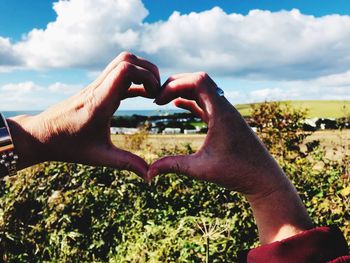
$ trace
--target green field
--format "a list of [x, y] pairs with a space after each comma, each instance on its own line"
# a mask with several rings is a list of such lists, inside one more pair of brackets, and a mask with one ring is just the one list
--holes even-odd
[[[317, 117], [330, 118], [336, 118], [345, 117], [350, 115], [350, 100], [305, 100], [301, 101], [282, 101], [282, 103], [286, 103], [291, 105], [292, 107], [302, 109], [308, 109], [308, 117], [311, 118]], [[250, 116], [251, 104], [237, 104], [235, 106], [240, 113], [244, 116]]]

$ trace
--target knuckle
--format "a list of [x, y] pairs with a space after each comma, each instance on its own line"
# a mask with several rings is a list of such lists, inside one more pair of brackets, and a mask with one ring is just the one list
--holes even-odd
[[198, 80], [199, 81], [201, 82], [206, 80], [210, 77], [209, 76], [206, 72], [198, 72], [196, 73]]
[[136, 57], [135, 55], [129, 52], [125, 51], [124, 51], [119, 55], [121, 60], [124, 61], [129, 61], [135, 59]]
[[159, 75], [159, 70], [157, 66], [155, 64], [151, 63], [151, 65], [154, 71], [158, 73]]
[[212, 90], [214, 86], [215, 88], [216, 86], [216, 85], [212, 80], [208, 74], [209, 73], [203, 72], [197, 72], [196, 75], [196, 81], [197, 87], [200, 91], [207, 92]]

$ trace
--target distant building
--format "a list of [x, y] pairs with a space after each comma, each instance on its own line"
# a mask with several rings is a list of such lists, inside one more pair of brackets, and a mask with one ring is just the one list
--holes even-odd
[[165, 119], [154, 120], [150, 121], [150, 122], [152, 126], [154, 122], [154, 124], [161, 123], [167, 123], [172, 121], [172, 119], [171, 119], [163, 118]]
[[198, 130], [196, 129], [184, 129], [184, 134], [194, 134], [198, 133]]
[[111, 134], [128, 134], [128, 135], [137, 133], [140, 130], [137, 128], [133, 128], [117, 127], [111, 127], [110, 130]]
[[316, 124], [319, 119], [320, 118], [313, 118], [311, 119], [306, 119], [304, 120], [304, 124], [308, 125], [315, 128], [317, 127], [317, 124]]
[[165, 128], [162, 132], [162, 134], [179, 134], [181, 133], [181, 129], [179, 128]]
[[159, 132], [159, 128], [152, 128], [147, 132], [150, 134], [158, 134]]
[[314, 118], [310, 119], [305, 119], [303, 125], [303, 129], [307, 131], [314, 131], [319, 129], [323, 130], [328, 129], [337, 129], [338, 127], [338, 125], [336, 119], [332, 118]]

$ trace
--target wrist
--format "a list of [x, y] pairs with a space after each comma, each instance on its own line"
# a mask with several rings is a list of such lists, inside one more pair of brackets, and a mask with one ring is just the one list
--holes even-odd
[[313, 227], [311, 220], [295, 188], [286, 176], [284, 182], [277, 189], [259, 196], [246, 196], [252, 208], [254, 216], [258, 226], [259, 236], [260, 242], [263, 244], [267, 244], [287, 238], [309, 229]]

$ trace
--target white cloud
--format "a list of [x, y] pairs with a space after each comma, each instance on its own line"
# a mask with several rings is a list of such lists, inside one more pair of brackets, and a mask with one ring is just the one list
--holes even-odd
[[144, 7], [141, 1], [137, 0], [77, 0], [65, 1], [61, 0], [52, 6], [57, 15], [56, 20], [48, 24], [46, 29], [34, 29], [25, 36], [25, 38], [14, 46], [16, 52], [26, 59], [26, 66], [32, 68], [63, 67], [94, 67], [105, 63], [115, 55], [137, 40], [138, 34], [142, 21], [148, 12]]
[[[256, 10], [250, 11], [248, 15], [227, 14], [218, 7], [205, 12], [182, 15], [175, 13], [166, 21], [146, 26], [142, 39], [141, 50], [160, 58], [159, 63], [165, 67], [172, 67], [172, 62], [177, 68], [196, 69], [203, 69], [219, 75], [245, 76], [278, 79], [299, 79], [315, 77], [323, 75], [342, 72], [350, 68], [350, 17], [335, 15], [318, 18], [301, 14], [298, 10], [274, 12]], [[167, 58], [163, 62], [161, 58]]]
[[325, 87], [349, 87], [350, 89], [350, 69], [349, 71], [342, 73], [338, 74], [334, 74], [326, 76], [323, 76], [311, 81], [311, 83], [317, 84], [317, 85]]
[[14, 83], [12, 83], [6, 84], [1, 87], [0, 86], [0, 91], [5, 92], [13, 93], [17, 95], [25, 94], [33, 92], [42, 90], [42, 87], [41, 87], [30, 81], [26, 81], [28, 82]]
[[0, 73], [3, 72], [7, 72], [11, 70], [22, 63], [21, 59], [17, 56], [12, 44], [8, 38], [4, 38], [0, 36]]
[[[57, 17], [43, 29], [34, 29], [26, 34], [20, 41], [14, 43], [9, 39], [0, 36], [0, 73], [21, 69], [33, 69], [82, 68], [88, 70], [87, 78], [91, 79], [96, 77], [107, 63], [122, 50], [128, 50], [145, 57], [159, 66], [164, 80], [168, 75], [185, 71], [207, 71], [215, 79], [226, 78], [231, 80], [224, 83], [227, 98], [234, 103], [269, 100], [306, 99], [350, 99], [350, 16], [332, 15], [317, 17], [302, 14], [297, 10], [273, 12], [252, 9], [247, 15], [227, 14], [220, 7], [198, 13], [182, 14], [175, 12], [166, 20], [146, 24], [144, 20], [148, 13], [141, 0], [58, 0], [54, 7]], [[1, 109], [42, 109], [78, 91], [83, 85], [71, 85], [53, 80], [51, 85], [41, 86], [31, 82], [12, 83], [0, 86]], [[140, 99], [135, 99], [122, 103], [128, 108], [153, 107]], [[235, 82], [246, 81], [247, 87], [234, 90]]]
[[[260, 89], [251, 91], [249, 94], [251, 98], [255, 101], [267, 100], [268, 101], [279, 99], [279, 100], [285, 98], [283, 91], [279, 88], [263, 88], [265, 89]], [[288, 93], [288, 97], [290, 97], [289, 95]]]
[[55, 82], [57, 83], [54, 83], [49, 86], [48, 85], [48, 90], [54, 93], [58, 93], [66, 95], [72, 95], [76, 93], [84, 87], [80, 85], [70, 85], [63, 83], [59, 82]]
[[76, 85], [71, 85], [57, 82], [50, 85], [46, 86], [39, 85], [31, 81], [26, 81], [28, 82], [10, 83], [0, 86], [0, 97], [1, 99], [0, 110], [41, 110], [46, 108], [64, 99], [69, 95], [71, 95], [75, 93], [83, 87]]
[[350, 71], [344, 73], [331, 75], [309, 80], [293, 81], [279, 81], [272, 83], [273, 87], [257, 88], [247, 93], [246, 102], [255, 101], [253, 102], [268, 100], [298, 100], [302, 99], [335, 100], [350, 100]]
[[145, 56], [159, 65], [164, 72], [171, 73], [175, 72], [205, 70], [217, 76], [230, 76], [269, 79], [285, 79], [290, 80], [315, 78], [327, 75], [341, 73], [350, 70], [350, 16], [331, 15], [320, 17], [315, 17], [301, 14], [298, 10], [273, 12], [252, 9], [247, 15], [228, 14], [218, 7], [199, 13], [181, 14], [175, 11], [167, 20], [153, 23], [145, 23], [144, 19], [148, 13], [141, 0], [73, 0], [67, 1], [59, 0], [53, 7], [58, 17], [44, 29], [33, 29], [20, 41], [14, 44], [10, 43], [8, 39], [0, 38], [0, 46], [4, 51], [0, 53], [0, 65], [23, 65], [28, 68], [47, 68], [80, 67], [96, 70], [101, 68], [119, 52], [126, 49]]
[[328, 88], [319, 88], [311, 87], [309, 90], [307, 87], [303, 87], [293, 88], [286, 86], [282, 83], [281, 86], [284, 88], [269, 88], [257, 89], [252, 91], [247, 94], [247, 99], [241, 102], [247, 103], [250, 102], [273, 101], [286, 100], [350, 100], [350, 88], [348, 87], [339, 88], [331, 90]]

